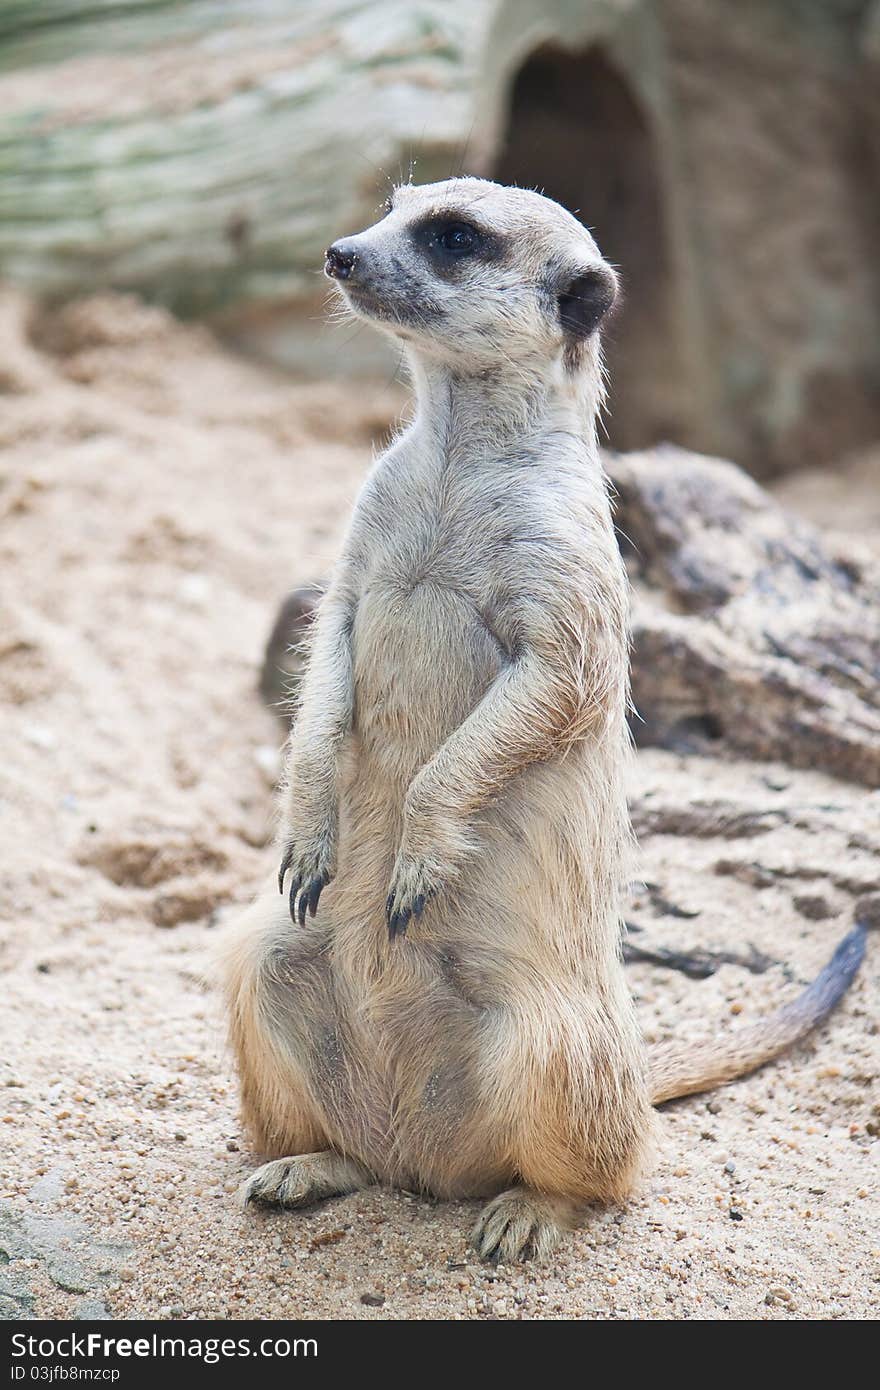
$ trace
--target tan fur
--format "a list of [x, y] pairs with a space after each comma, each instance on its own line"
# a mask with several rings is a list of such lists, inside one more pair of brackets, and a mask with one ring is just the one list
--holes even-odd
[[865, 923], [857, 922], [856, 926], [842, 939], [828, 963], [801, 994], [771, 1015], [720, 1039], [708, 1039], [697, 1045], [661, 1044], [651, 1049], [649, 1055], [649, 1085], [654, 1105], [686, 1095], [709, 1090], [761, 1067], [800, 1040], [828, 1015], [845, 992], [860, 966], [866, 948], [867, 928]]
[[[563, 330], [557, 297], [582, 273], [613, 295], [614, 278], [585, 229], [561, 208], [536, 194], [470, 179], [397, 190], [390, 215], [351, 242], [358, 259], [345, 296], [355, 310], [405, 341], [417, 390], [418, 415], [375, 465], [364, 484], [330, 589], [322, 600], [289, 753], [281, 841], [292, 882], [324, 887], [314, 920], [293, 924], [286, 899], [269, 890], [237, 925], [225, 949], [226, 988], [247, 1127], [263, 1154], [292, 1161], [254, 1174], [244, 1194], [278, 1202], [375, 1180], [423, 1188], [440, 1196], [493, 1196], [474, 1238], [486, 1258], [545, 1252], [585, 1201], [625, 1198], [650, 1154], [652, 1127], [645, 1058], [621, 964], [619, 895], [631, 844], [623, 785], [628, 741], [628, 597], [595, 437], [603, 374], [597, 333]], [[418, 241], [426, 218], [473, 218], [490, 239], [491, 257], [448, 267]], [[407, 934], [389, 941], [385, 910], [388, 897], [393, 922], [407, 921]]]

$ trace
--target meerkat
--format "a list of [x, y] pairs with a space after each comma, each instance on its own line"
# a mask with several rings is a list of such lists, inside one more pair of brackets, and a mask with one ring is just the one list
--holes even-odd
[[328, 248], [325, 269], [354, 313], [405, 344], [418, 399], [414, 419], [376, 462], [363, 485], [331, 583], [318, 608], [282, 792], [280, 876], [235, 927], [224, 948], [225, 986], [246, 1128], [266, 1162], [243, 1184], [242, 1201], [296, 1207], [378, 1182], [486, 1203], [472, 1238], [482, 1258], [544, 1257], [588, 1202], [625, 1199], [650, 1161], [656, 1103], [739, 1075], [774, 1055], [828, 1013], [859, 965], [865, 934], [858, 928], [797, 1004], [732, 1040], [694, 1052], [674, 1047], [648, 1053], [640, 1035], [622, 965], [620, 893], [632, 845], [624, 786], [628, 757], [628, 590], [597, 445], [596, 422], [604, 394], [600, 329], [618, 294], [617, 278], [583, 224], [538, 193], [459, 177], [439, 184], [397, 188], [377, 224]]

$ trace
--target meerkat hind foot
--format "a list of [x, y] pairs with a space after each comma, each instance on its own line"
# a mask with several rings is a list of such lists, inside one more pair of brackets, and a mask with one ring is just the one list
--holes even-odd
[[305, 1207], [330, 1197], [349, 1193], [369, 1185], [371, 1181], [370, 1175], [360, 1164], [330, 1151], [287, 1157], [266, 1163], [249, 1176], [239, 1189], [239, 1199], [242, 1207], [254, 1204], [292, 1208]]
[[573, 1210], [571, 1204], [564, 1199], [541, 1195], [521, 1185], [502, 1192], [483, 1208], [473, 1233], [473, 1244], [482, 1259], [493, 1263], [522, 1261], [533, 1258], [541, 1261], [553, 1252], [564, 1230], [573, 1226]]

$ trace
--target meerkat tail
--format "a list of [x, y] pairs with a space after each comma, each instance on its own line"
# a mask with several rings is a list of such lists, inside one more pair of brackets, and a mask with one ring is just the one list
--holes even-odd
[[808, 987], [790, 1003], [752, 1025], [723, 1038], [688, 1044], [661, 1044], [648, 1049], [650, 1102], [655, 1105], [693, 1093], [708, 1091], [757, 1069], [796, 1043], [825, 1019], [847, 991], [861, 964], [865, 952], [867, 933], [865, 925], [857, 922], [854, 928], [841, 940], [829, 961]]

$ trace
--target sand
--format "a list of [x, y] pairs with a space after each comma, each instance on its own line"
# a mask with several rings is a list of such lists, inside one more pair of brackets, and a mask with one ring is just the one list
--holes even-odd
[[[627, 1209], [595, 1209], [546, 1266], [487, 1268], [473, 1262], [467, 1238], [478, 1208], [372, 1189], [301, 1214], [239, 1213], [232, 1195], [251, 1164], [237, 1118], [236, 1086], [219, 1008], [204, 975], [218, 927], [275, 867], [270, 843], [279, 728], [254, 693], [264, 642], [284, 592], [327, 572], [372, 446], [401, 405], [397, 386], [302, 386], [227, 354], [209, 335], [124, 298], [104, 297], [48, 315], [10, 292], [0, 300], [0, 500], [4, 611], [0, 633], [0, 966], [3, 976], [0, 1106], [0, 1310], [5, 1316], [441, 1318], [859, 1318], [875, 1313], [880, 1289], [880, 941], [874, 932], [865, 966], [841, 1009], [817, 1034], [777, 1064], [708, 1098], [687, 1099], [663, 1111], [657, 1169]], [[730, 964], [702, 982], [645, 964], [628, 967], [648, 1039], [732, 1029], [786, 998], [819, 967], [851, 922], [855, 900], [880, 888], [877, 793], [776, 765], [691, 758], [652, 750], [639, 754], [632, 788], [637, 810], [717, 802], [783, 812], [750, 838], [656, 832], [642, 838], [641, 887], [628, 908], [641, 944], [763, 951], [777, 963], [760, 975]], [[820, 484], [822, 514], [852, 524], [852, 487]], [[786, 501], [798, 504], [797, 480], [786, 481]]]

